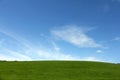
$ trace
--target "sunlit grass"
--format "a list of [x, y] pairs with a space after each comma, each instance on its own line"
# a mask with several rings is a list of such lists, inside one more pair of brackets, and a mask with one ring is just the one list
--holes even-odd
[[120, 65], [118, 64], [107, 63], [95, 62], [76, 61], [34, 61], [32, 62], [0, 62], [0, 80], [120, 80]]

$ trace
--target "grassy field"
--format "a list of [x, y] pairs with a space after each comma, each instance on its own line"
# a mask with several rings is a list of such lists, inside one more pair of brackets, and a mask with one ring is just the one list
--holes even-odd
[[76, 61], [34, 61], [32, 62], [0, 62], [0, 80], [120, 80], [120, 64], [103, 63], [99, 62], [94, 62]]

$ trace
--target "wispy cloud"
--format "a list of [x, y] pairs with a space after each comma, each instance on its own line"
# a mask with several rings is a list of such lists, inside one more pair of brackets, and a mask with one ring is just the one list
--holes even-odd
[[104, 51], [100, 50], [97, 50], [96, 53], [102, 53]]
[[51, 32], [54, 36], [59, 38], [60, 39], [75, 45], [79, 47], [86, 48], [93, 48], [102, 47], [102, 45], [98, 43], [91, 37], [87, 35], [87, 32], [90, 30], [86, 28], [87, 29], [83, 28], [82, 28], [78, 26], [73, 26], [69, 25], [71, 26], [64, 26], [64, 27], [52, 30]]
[[10, 61], [14, 60], [17, 60], [17, 58], [11, 57], [6, 55], [0, 54], [0, 60], [9, 60], [7, 61], [12, 60]]
[[[26, 39], [5, 31], [3, 30], [4, 31], [0, 31], [0, 35], [1, 34], [3, 35], [3, 40], [2, 38], [0, 41], [2, 45], [0, 48], [1, 49], [0, 52], [0, 60], [6, 60], [11, 61], [15, 60], [22, 61], [41, 60], [78, 60], [82, 61], [80, 60], [89, 61], [101, 61], [97, 59], [98, 58], [90, 57], [80, 58], [75, 56], [68, 53], [65, 53], [61, 52], [61, 48], [52, 40], [51, 40], [49, 45], [53, 46], [52, 47], [48, 49], [44, 46], [41, 47], [33, 45], [30, 41]], [[92, 39], [85, 34], [85, 32], [91, 30], [89, 29], [81, 29], [77, 27], [69, 27], [71, 28], [61, 29], [59, 32], [58, 30], [59, 34], [62, 32], [62, 35], [61, 36], [68, 37], [64, 39], [66, 39], [73, 44], [74, 44], [80, 47], [83, 46], [81, 47], [101, 47], [101, 45], [97, 43]], [[11, 43], [15, 45], [13, 48], [11, 48], [7, 47], [11, 44], [8, 43]], [[8, 39], [12, 39], [7, 41], [5, 40], [7, 39], [4, 39], [5, 38], [4, 35], [6, 36], [10, 38]], [[53, 34], [55, 30], [56, 33], [56, 31], [55, 29], [53, 32]], [[55, 35], [58, 37], [59, 37], [59, 36]], [[70, 40], [70, 41], [68, 40], [69, 38]], [[83, 42], [78, 42], [80, 41], [81, 41]], [[71, 36], [72, 38], [69, 37]], [[4, 45], [6, 44], [7, 46]], [[72, 40], [73, 38], [73, 42]], [[77, 40], [78, 38], [78, 41]], [[85, 43], [85, 46], [84, 45]]]
[[112, 2], [120, 2], [120, 0], [112, 0]]
[[18, 60], [32, 60], [29, 56], [18, 52], [17, 51], [7, 50], [9, 54], [10, 54]]
[[[5, 38], [4, 36], [6, 36], [8, 40], [4, 40], [6, 41], [1, 40], [0, 43], [4, 45], [1, 47], [0, 48], [1, 49], [0, 54], [0, 60], [23, 60], [21, 61], [28, 60], [71, 60], [76, 58], [71, 55], [67, 54], [61, 52], [60, 49], [55, 42], [52, 42], [52, 46], [54, 46], [50, 49], [48, 49], [44, 46], [42, 47], [36, 46], [30, 42], [28, 42], [30, 41], [19, 36], [14, 34], [15, 33], [10, 33], [9, 31], [1, 30], [0, 29], [0, 34], [4, 35], [3, 36], [3, 38]], [[11, 48], [7, 47], [11, 45], [10, 43], [12, 43], [12, 46], [14, 43], [14, 46], [11, 47], [13, 48], [9, 47]]]
[[4, 42], [4, 39], [1, 39], [0, 41], [0, 45], [1, 47]]
[[109, 13], [111, 10], [111, 6], [108, 4], [106, 4], [102, 6], [104, 14], [105, 13]]
[[76, 58], [71, 55], [67, 54], [65, 54], [58, 52], [54, 51], [56, 52], [50, 51], [48, 51], [38, 50], [37, 53], [41, 58], [43, 60], [75, 60]]
[[57, 46], [57, 44], [53, 41], [51, 41], [52, 44], [55, 51], [59, 52], [61, 49], [61, 48]]
[[[14, 60], [25, 61], [29, 61], [33, 60], [29, 57], [14, 51], [9, 52], [9, 55], [6, 55], [5, 53], [1, 54], [3, 53], [0, 53], [0, 60], [15, 61]], [[11, 53], [11, 57], [10, 55]]]
[[81, 60], [88, 61], [103, 61], [101, 60], [100, 60], [94, 57], [86, 57]]
[[116, 37], [112, 40], [116, 41], [120, 41], [120, 37]]

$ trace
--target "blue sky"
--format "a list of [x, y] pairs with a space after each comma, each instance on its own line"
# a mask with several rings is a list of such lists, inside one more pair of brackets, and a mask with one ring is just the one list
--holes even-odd
[[120, 0], [0, 0], [0, 60], [22, 60], [20, 61], [28, 60], [76, 60], [95, 61], [116, 62], [120, 62], [120, 21]]

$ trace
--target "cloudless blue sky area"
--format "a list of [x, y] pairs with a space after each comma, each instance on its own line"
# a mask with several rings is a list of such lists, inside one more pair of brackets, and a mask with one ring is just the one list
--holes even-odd
[[118, 0], [0, 0], [0, 54], [0, 59], [3, 60], [57, 60], [84, 60], [97, 61], [116, 62], [120, 62], [120, 1]]

